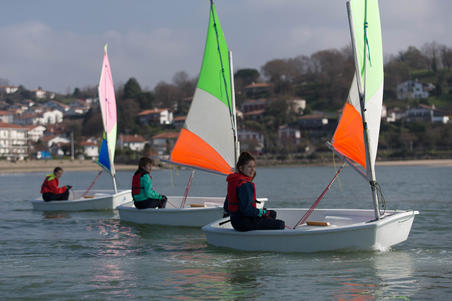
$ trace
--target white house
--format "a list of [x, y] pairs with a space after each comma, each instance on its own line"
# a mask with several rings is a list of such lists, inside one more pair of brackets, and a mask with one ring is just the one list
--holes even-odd
[[19, 125], [7, 123], [0, 122], [0, 156], [9, 160], [12, 159], [17, 159], [21, 160], [28, 156], [28, 138], [27, 129]]
[[41, 118], [40, 121], [41, 124], [50, 124], [61, 123], [63, 120], [63, 114], [61, 111], [54, 109], [55, 110], [50, 110], [43, 113]]
[[260, 152], [263, 150], [264, 146], [264, 135], [261, 133], [257, 131], [248, 129], [239, 129], [237, 132], [238, 140], [240, 141], [240, 145], [241, 149], [250, 151], [251, 152]]
[[306, 100], [302, 99], [292, 99], [294, 100], [290, 100], [289, 102], [293, 111], [300, 114], [301, 113], [306, 109]]
[[170, 109], [164, 108], [162, 108], [158, 109], [157, 108], [150, 110], [146, 110], [139, 113], [138, 116], [139, 121], [143, 124], [171, 124], [173, 120], [173, 113]]
[[428, 121], [434, 123], [438, 123], [447, 124], [449, 120], [449, 117], [446, 112], [436, 109], [434, 105], [430, 106], [421, 104], [413, 108], [408, 109], [406, 112], [406, 119], [408, 122], [417, 121]]
[[7, 94], [12, 94], [18, 91], [18, 87], [17, 86], [13, 86], [10, 85], [6, 86], [0, 86], [0, 90], [4, 91]]
[[30, 141], [36, 142], [41, 139], [44, 135], [45, 130], [46, 132], [46, 127], [45, 127], [42, 125], [31, 125], [26, 127], [28, 130], [28, 136]]
[[134, 134], [136, 135], [119, 135], [118, 143], [120, 148], [128, 148], [133, 151], [143, 151], [146, 143], [146, 139], [140, 135]]
[[94, 142], [86, 140], [81, 142], [80, 145], [83, 149], [83, 154], [88, 157], [92, 159], [92, 160], [96, 159], [99, 155], [99, 148], [96, 142]]
[[405, 118], [405, 111], [402, 110], [398, 108], [394, 108], [387, 111], [386, 120], [388, 122], [395, 122], [404, 118]]
[[51, 136], [44, 136], [42, 140], [50, 149], [53, 145], [60, 144], [68, 144], [71, 142], [68, 138], [61, 136], [57, 136], [53, 135]]
[[397, 85], [397, 98], [400, 99], [424, 99], [429, 97], [429, 93], [426, 88], [424, 90], [424, 85], [416, 80], [408, 80]]

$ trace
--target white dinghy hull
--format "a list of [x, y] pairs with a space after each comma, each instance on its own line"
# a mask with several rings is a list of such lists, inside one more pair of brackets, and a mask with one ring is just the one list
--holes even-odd
[[[245, 232], [234, 231], [230, 222], [219, 225], [229, 219], [227, 218], [221, 219], [201, 228], [206, 235], [208, 243], [215, 246], [248, 251], [304, 252], [312, 252], [342, 250], [385, 250], [404, 241], [408, 238], [413, 221], [417, 211], [387, 211], [380, 220], [374, 221], [374, 210], [346, 209], [316, 209], [308, 221], [318, 221], [331, 223], [325, 227], [301, 225], [295, 229], [273, 230], [260, 230]], [[286, 209], [279, 208], [273, 210], [277, 211], [278, 218], [284, 220], [287, 226], [295, 225], [308, 209]]]
[[118, 206], [132, 201], [131, 190], [127, 190], [119, 191], [115, 194], [113, 190], [93, 190], [86, 196], [82, 198], [83, 191], [76, 191], [70, 191], [69, 199], [65, 201], [56, 201], [44, 202], [42, 198], [31, 201], [34, 210], [47, 211], [76, 211], [99, 210], [113, 210]]
[[[169, 196], [166, 208], [162, 209], [155, 209], [151, 208], [145, 209], [135, 209], [133, 203], [122, 205], [117, 208], [119, 212], [120, 220], [142, 224], [174, 226], [201, 227], [223, 217], [223, 211], [224, 197], [187, 197], [184, 208], [180, 208], [183, 196]], [[259, 203], [257, 205], [258, 208], [262, 208], [264, 204], [269, 199], [265, 198], [258, 198]]]
[[140, 224], [163, 225], [174, 226], [201, 227], [213, 221], [220, 219], [223, 215], [223, 208], [224, 198], [220, 197], [187, 197], [186, 203], [184, 208], [179, 208], [183, 198], [182, 196], [169, 196], [166, 208], [162, 209], [155, 208], [141, 209], [136, 209], [133, 204], [133, 202], [118, 207], [121, 222], [122, 221], [132, 222]]

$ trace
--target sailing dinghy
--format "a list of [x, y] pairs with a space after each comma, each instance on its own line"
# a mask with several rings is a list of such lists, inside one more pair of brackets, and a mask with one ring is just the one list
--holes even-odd
[[[170, 163], [226, 176], [232, 172], [237, 158], [238, 148], [232, 62], [232, 56], [229, 50], [212, 1], [211, 0], [209, 23], [203, 59], [196, 90], [183, 128], [171, 153]], [[223, 216], [223, 205], [225, 197], [189, 197], [188, 193], [193, 175], [193, 171], [184, 196], [169, 196], [166, 209], [136, 209], [133, 204], [127, 204], [118, 207], [121, 221], [149, 224], [200, 227], [220, 218]], [[265, 199], [260, 199], [262, 205]], [[220, 191], [225, 193], [225, 188]]]
[[378, 0], [351, 0], [347, 2], [347, 7], [356, 71], [342, 115], [330, 145], [331, 149], [358, 172], [370, 186], [374, 209], [369, 210], [351, 209], [314, 209], [336, 178], [342, 168], [338, 172], [310, 209], [276, 209], [278, 218], [284, 220], [287, 228], [283, 230], [261, 230], [245, 232], [234, 231], [228, 219], [221, 219], [203, 227], [208, 243], [215, 246], [244, 250], [291, 252], [310, 252], [353, 249], [366, 250], [383, 250], [407, 240], [417, 211], [410, 210], [406, 211], [388, 210], [380, 213], [381, 192], [375, 176], [375, 163], [380, 125], [383, 90], [383, 55]]
[[45, 211], [68, 211], [99, 210], [114, 209], [120, 205], [131, 201], [131, 190], [127, 190], [117, 191], [114, 163], [114, 159], [117, 134], [117, 116], [115, 95], [110, 65], [107, 53], [107, 45], [105, 45], [102, 69], [98, 88], [99, 102], [101, 110], [104, 132], [100, 151], [97, 163], [112, 177], [113, 183], [113, 190], [90, 190], [102, 172], [101, 169], [96, 178], [87, 190], [71, 190], [69, 194], [69, 199], [65, 201], [56, 201], [44, 202], [42, 198], [31, 201], [33, 209]]

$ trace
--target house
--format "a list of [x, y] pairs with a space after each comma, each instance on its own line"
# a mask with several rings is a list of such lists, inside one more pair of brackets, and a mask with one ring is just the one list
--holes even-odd
[[264, 147], [264, 135], [261, 133], [257, 131], [249, 129], [239, 129], [237, 132], [238, 139], [240, 142], [240, 146], [242, 150], [246, 150], [253, 153], [261, 153]]
[[425, 89], [424, 90], [424, 85], [421, 83], [416, 79], [417, 80], [409, 80], [401, 83], [397, 85], [397, 98], [400, 99], [424, 99], [429, 97], [429, 92], [426, 90], [431, 90], [431, 84], [429, 85], [425, 85]]
[[292, 127], [288, 125], [281, 125], [278, 130], [278, 135], [279, 141], [281, 145], [291, 144], [295, 144], [296, 145], [300, 144], [301, 138], [301, 132], [298, 128]]
[[389, 122], [395, 122], [405, 118], [405, 111], [404, 111], [399, 108], [393, 108], [395, 109], [391, 109], [387, 110], [386, 121]]
[[2, 91], [7, 94], [12, 94], [18, 91], [18, 87], [16, 86], [7, 85], [5, 86], [0, 86], [0, 91]]
[[24, 127], [27, 128], [28, 132], [28, 137], [30, 141], [36, 142], [40, 140], [43, 137], [46, 130], [46, 129], [47, 128], [42, 125], [30, 125]]
[[187, 116], [178, 116], [173, 119], [173, 125], [174, 125], [176, 129], [180, 129], [184, 126], [185, 122]]
[[321, 114], [313, 114], [309, 115], [305, 115], [301, 117], [297, 120], [298, 125], [303, 129], [319, 129], [327, 125], [328, 125], [328, 119], [325, 115]]
[[420, 104], [413, 108], [408, 109], [405, 114], [406, 114], [406, 121], [409, 122], [418, 121], [422, 121], [434, 123], [438, 123], [447, 124], [449, 120], [449, 117], [447, 113], [441, 110], [436, 109], [434, 105], [430, 106], [422, 104]]
[[292, 99], [294, 100], [289, 100], [289, 103], [291, 107], [292, 111], [298, 114], [302, 114], [303, 112], [306, 108], [306, 100], [302, 99]]
[[36, 125], [41, 123], [42, 115], [39, 113], [25, 113], [23, 114], [19, 114], [18, 117], [15, 118], [14, 123], [25, 126], [26, 125]]
[[250, 99], [246, 101], [241, 105], [241, 111], [245, 114], [248, 112], [260, 110], [265, 110], [265, 108], [267, 104], [267, 100], [265, 99]]
[[49, 135], [51, 136], [44, 136], [42, 139], [43, 143], [49, 148], [50, 148], [54, 145], [61, 144], [70, 144], [71, 141], [67, 138], [63, 136]]
[[266, 97], [270, 95], [272, 91], [273, 86], [269, 83], [257, 83], [253, 82], [253, 83], [245, 87], [245, 93], [248, 98], [253, 98]]
[[0, 122], [7, 123], [12, 123], [14, 119], [14, 115], [13, 113], [8, 111], [4, 111], [0, 110]]
[[50, 124], [61, 123], [63, 120], [63, 114], [61, 111], [54, 109], [55, 110], [51, 110], [43, 112], [39, 123], [42, 124]]
[[46, 91], [40, 87], [37, 89], [35, 89], [31, 91], [35, 96], [36, 98], [41, 99], [48, 97], [47, 98], [51, 99], [55, 98], [55, 93]]
[[21, 160], [28, 156], [28, 130], [25, 128], [19, 125], [8, 123], [0, 122], [0, 158], [5, 158], [9, 160], [13, 159], [14, 160], [18, 159]]
[[91, 160], [95, 160], [99, 155], [99, 148], [96, 141], [85, 140], [80, 142], [80, 146], [81, 146], [83, 150], [83, 154], [87, 157], [91, 158]]
[[259, 120], [263, 119], [265, 111], [264, 109], [258, 109], [260, 110], [249, 111], [243, 114], [244, 119], [251, 120]]
[[157, 151], [158, 155], [168, 155], [171, 151], [176, 142], [180, 132], [166, 131], [152, 137], [152, 147]]
[[57, 101], [52, 101], [54, 100], [50, 101], [49, 101], [43, 104], [43, 107], [53, 110], [57, 110], [64, 113], [65, 112], [67, 112], [70, 108], [70, 106], [69, 106]]
[[119, 135], [118, 144], [120, 148], [128, 148], [133, 151], [143, 151], [146, 143], [147, 141], [145, 138], [140, 135], [134, 134], [136, 135]]
[[173, 120], [173, 114], [171, 110], [170, 109], [164, 108], [159, 109], [155, 108], [156, 109], [142, 111], [138, 115], [138, 119], [141, 124], [171, 124]]

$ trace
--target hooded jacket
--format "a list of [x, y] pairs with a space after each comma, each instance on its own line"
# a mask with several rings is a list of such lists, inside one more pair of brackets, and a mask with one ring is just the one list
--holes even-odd
[[256, 217], [262, 215], [261, 210], [256, 208], [256, 191], [254, 183], [252, 182], [252, 178], [236, 172], [229, 175], [226, 179], [228, 184], [227, 193], [227, 208], [229, 213], [231, 217], [238, 216]]
[[41, 194], [47, 193], [60, 194], [66, 192], [67, 188], [66, 186], [65, 186], [58, 188], [59, 182], [58, 178], [53, 174], [48, 174], [45, 179], [41, 187]]

